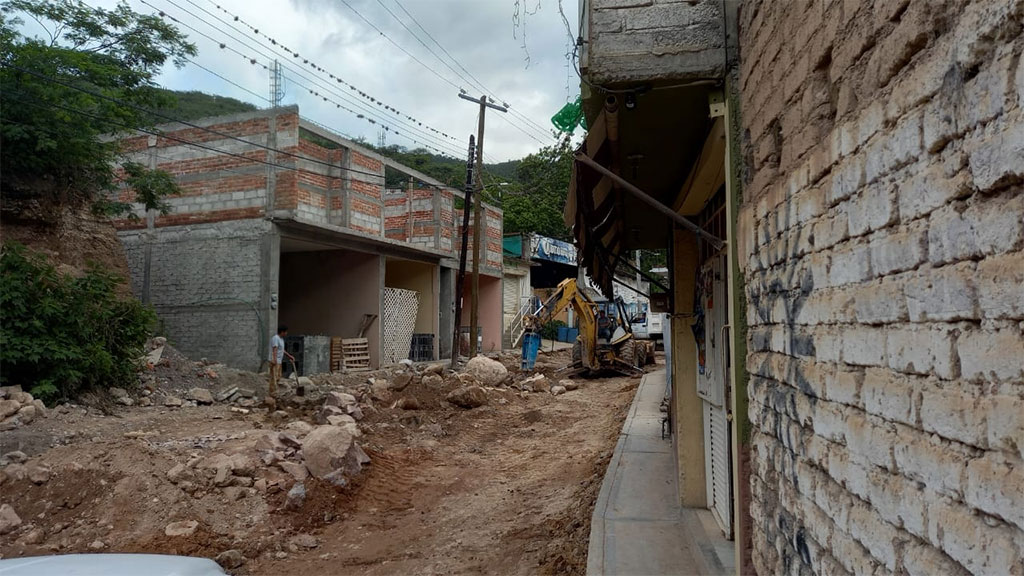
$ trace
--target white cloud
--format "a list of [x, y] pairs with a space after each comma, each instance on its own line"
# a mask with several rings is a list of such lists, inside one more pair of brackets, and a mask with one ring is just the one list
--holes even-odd
[[[473, 104], [457, 97], [458, 91], [394, 46], [339, 0], [292, 0], [286, 3], [267, 0], [215, 0], [221, 6], [302, 55], [300, 60], [281, 58], [285, 65], [308, 77], [321, 76], [300, 61], [307, 58], [387, 104], [459, 139], [445, 146], [464, 155], [468, 134], [476, 132], [477, 111]], [[578, 92], [578, 78], [566, 66], [566, 34], [556, 0], [541, 0], [539, 10], [525, 20], [530, 64], [526, 67], [521, 32], [514, 39], [512, 22], [515, 0], [401, 0], [406, 9], [482, 84], [536, 124], [550, 132], [550, 118], [566, 101], [567, 73], [573, 99]], [[212, 41], [182, 26], [201, 51], [195, 60], [261, 96], [269, 92], [269, 76], [261, 65], [268, 63], [270, 50], [199, 10], [205, 9], [242, 31], [252, 32], [216, 8], [212, 0], [146, 0], [151, 4], [216, 40]], [[301, 114], [350, 135], [376, 142], [378, 128], [308, 93], [303, 86], [311, 83], [287, 70], [285, 104], [298, 103]], [[516, 124], [546, 144], [552, 143], [514, 115], [488, 112], [485, 154], [489, 162], [518, 158], [535, 150], [542, 145], [510, 124]], [[349, 4], [418, 59], [476, 97], [481, 92], [438, 61], [375, 0], [348, 0]], [[169, 88], [229, 95], [265, 107], [266, 102], [190, 64], [180, 71], [169, 67], [159, 80]], [[392, 0], [381, 0], [430, 46], [443, 55]], [[260, 59], [255, 67], [236, 53], [219, 47], [220, 42]], [[576, 0], [563, 0], [574, 34]], [[353, 97], [356, 93], [326, 78], [319, 81]], [[408, 139], [388, 133], [388, 142], [415, 147]], [[141, 12], [154, 12], [137, 0], [130, 0], [133, 8]], [[377, 106], [357, 98], [363, 106], [393, 117]], [[388, 122], [401, 133], [413, 132], [395, 121]], [[452, 62], [461, 76], [470, 77]], [[345, 104], [341, 97], [329, 97]]]

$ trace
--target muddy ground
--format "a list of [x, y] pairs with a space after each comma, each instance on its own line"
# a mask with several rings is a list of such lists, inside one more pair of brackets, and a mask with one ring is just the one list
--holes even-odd
[[[51, 410], [48, 417], [3, 434], [4, 451], [20, 448], [30, 457], [26, 465], [43, 465], [51, 471], [44, 483], [0, 473], [0, 503], [14, 507], [23, 524], [0, 539], [2, 557], [77, 552], [148, 552], [214, 557], [231, 548], [246, 558], [231, 574], [303, 575], [320, 574], [582, 574], [585, 569], [590, 516], [600, 483], [639, 378], [578, 379], [579, 389], [557, 396], [502, 387], [488, 389], [488, 405], [466, 411], [443, 401], [447, 386], [428, 388], [417, 382], [366, 407], [359, 441], [373, 462], [345, 488], [306, 479], [307, 497], [299, 510], [284, 510], [285, 494], [296, 480], [278, 468], [261, 464], [255, 444], [269, 430], [283, 430], [296, 420], [314, 424], [315, 406], [288, 406], [274, 416], [261, 408], [242, 414], [238, 408], [220, 404], [179, 408], [123, 406], [103, 411], [79, 407]], [[235, 485], [218, 487], [207, 481], [172, 483], [167, 474], [174, 466], [221, 454], [242, 454], [256, 461], [255, 469]], [[174, 521], [198, 521], [195, 534], [167, 537], [165, 527]], [[564, 352], [542, 355], [541, 368], [550, 371], [568, 360]], [[415, 397], [423, 408], [405, 411], [394, 406], [396, 399]]]

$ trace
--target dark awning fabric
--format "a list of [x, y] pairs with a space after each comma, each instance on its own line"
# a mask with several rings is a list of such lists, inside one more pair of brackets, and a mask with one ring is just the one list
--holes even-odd
[[[622, 199], [621, 192], [614, 190], [611, 180], [574, 162], [564, 215], [566, 224], [572, 228], [579, 252], [579, 265], [583, 266], [586, 273], [607, 298], [613, 299], [613, 275], [623, 244], [624, 225], [621, 216]], [[579, 150], [596, 161], [607, 166], [611, 156], [610, 146], [606, 136], [606, 113], [602, 112], [593, 124]]]

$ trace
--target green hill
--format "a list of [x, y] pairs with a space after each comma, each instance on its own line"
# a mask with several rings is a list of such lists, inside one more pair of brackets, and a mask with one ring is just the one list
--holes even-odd
[[162, 114], [182, 120], [193, 120], [206, 117], [232, 114], [257, 110], [257, 106], [229, 97], [208, 94], [198, 91], [177, 91], [160, 88], [160, 93], [175, 102], [158, 110]]

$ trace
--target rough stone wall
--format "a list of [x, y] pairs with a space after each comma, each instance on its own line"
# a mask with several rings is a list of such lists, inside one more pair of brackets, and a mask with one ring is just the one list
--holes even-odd
[[[269, 330], [256, 311], [262, 310], [261, 291], [271, 274], [266, 253], [270, 247], [269, 237], [273, 225], [264, 220], [244, 220], [147, 231], [121, 231], [120, 235], [131, 273], [133, 293], [154, 305], [170, 342], [191, 358], [204, 358], [255, 371], [260, 365], [261, 344]], [[147, 248], [151, 258], [147, 288], [146, 257]]]
[[752, 491], [753, 563], [760, 574], [1024, 574], [1024, 99], [1024, 67], [1022, 63], [1024, 4], [1020, 0], [919, 2], [903, 0], [803, 0], [799, 2], [743, 2], [740, 17], [741, 102], [746, 174], [739, 233], [748, 302]]
[[581, 64], [593, 83], [604, 84], [638, 81], [676, 80], [691, 78], [720, 78], [724, 68], [724, 32], [721, 0], [589, 0], [581, 27], [583, 37], [588, 40], [583, 49]]

